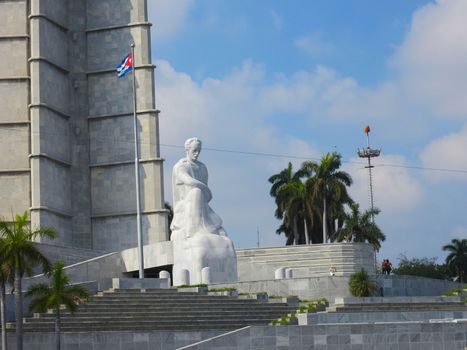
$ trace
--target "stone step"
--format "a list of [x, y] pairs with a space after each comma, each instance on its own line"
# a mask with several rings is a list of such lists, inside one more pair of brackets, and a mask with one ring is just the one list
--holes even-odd
[[[192, 301], [215, 302], [219, 302], [230, 301], [234, 303], [254, 304], [256, 302], [253, 300], [240, 300], [235, 298], [224, 296], [182, 296], [178, 295], [174, 296], [168, 295], [166, 296], [150, 296], [138, 297], [138, 300], [145, 301], [159, 301], [164, 302], [168, 300], [187, 301]], [[111, 301], [122, 302], [135, 300], [135, 296], [100, 296], [94, 297], [89, 302], [96, 301]]]
[[[130, 329], [128, 330], [141, 329], [154, 329], [177, 328], [181, 329], [195, 325], [198, 326], [221, 327], [221, 328], [230, 327], [234, 328], [238, 325], [263, 325], [270, 321], [260, 318], [244, 320], [224, 320], [220, 319], [216, 320], [205, 320], [199, 319], [193, 320], [189, 319], [185, 320], [168, 321], [160, 320], [162, 321], [120, 320], [115, 320], [101, 321], [103, 320], [91, 321], [67, 322], [62, 323], [62, 330], [68, 330], [72, 329], [72, 331], [106, 329], [119, 330]], [[33, 330], [37, 331], [47, 329], [53, 329], [55, 325], [53, 321], [49, 322], [45, 321], [40, 323], [25, 323], [23, 328], [26, 330]]]
[[[189, 295], [174, 291], [168, 292], [150, 291], [152, 292], [128, 291], [115, 290], [101, 293], [85, 304], [80, 306], [74, 316], [65, 311], [62, 315], [62, 325], [64, 330], [75, 331], [112, 330], [171, 329], [175, 330], [198, 329], [234, 329], [248, 325], [266, 325], [272, 320], [291, 312], [294, 308], [288, 306], [284, 303], [276, 304], [261, 303], [254, 300], [243, 300], [220, 296], [208, 296], [195, 294]], [[34, 331], [54, 328], [54, 314], [42, 314], [37, 318], [29, 318], [25, 320], [25, 329]]]
[[[202, 305], [232, 305], [249, 307], [259, 305], [269, 305], [265, 302], [259, 302], [253, 299], [244, 299], [232, 298], [225, 300], [194, 299], [187, 299], [169, 298], [164, 300], [160, 300], [142, 299], [135, 298], [133, 299], [128, 299], [124, 300], [120, 299], [91, 299], [84, 305], [121, 305], [123, 306], [128, 304], [151, 305], [164, 305], [166, 304], [175, 305], [179, 304], [180, 305], [197, 304]], [[282, 306], [286, 306], [286, 303], [278, 302], [280, 303], [274, 303], [277, 307]]]
[[[348, 245], [340, 243], [329, 243], [325, 244], [301, 245], [296, 246], [284, 247], [256, 248], [248, 249], [240, 249], [236, 250], [237, 259], [248, 256], [252, 256], [271, 255], [278, 254], [289, 255], [300, 252], [305, 252], [310, 253], [318, 251], [319, 252], [339, 252], [351, 250], [352, 252], [355, 248], [356, 244]], [[365, 249], [364, 245], [362, 243], [362, 249]]]
[[[113, 324], [129, 322], [133, 323], [144, 322], [150, 322], [155, 324], [164, 323], [162, 324], [169, 323], [180, 324], [181, 322], [185, 322], [189, 323], [194, 322], [211, 322], [216, 323], [224, 321], [226, 319], [218, 315], [207, 316], [197, 315], [174, 316], [166, 315], [161, 322], [161, 318], [137, 317], [130, 316], [126, 317], [105, 317], [101, 316], [97, 317], [67, 317], [62, 319], [62, 325], [72, 325], [80, 323], [115, 323]], [[276, 315], [251, 315], [247, 316], [243, 315], [229, 315], [228, 322], [226, 323], [237, 322], [262, 321], [264, 324], [279, 317]], [[48, 318], [46, 319], [26, 319], [24, 324], [33, 325], [42, 324], [47, 322], [52, 323], [54, 322], [54, 318]]]
[[[267, 254], [259, 256], [243, 257], [238, 258], [239, 263], [265, 261], [267, 260], [274, 261], [301, 260], [332, 259], [336, 261], [340, 261], [345, 262], [345, 258], [354, 258], [357, 260], [362, 260], [362, 256], [358, 254], [353, 250], [351, 251], [345, 252], [339, 251], [338, 255], [327, 252], [295, 252], [287, 255], [279, 254]], [[368, 255], [368, 260], [370, 257]]]
[[[258, 317], [272, 316], [293, 311], [295, 310], [286, 309], [282, 312], [263, 310], [260, 313], [255, 310], [242, 310], [234, 311], [227, 309], [220, 314], [219, 312], [210, 310], [201, 310], [195, 311], [191, 310], [170, 312], [170, 314], [163, 310], [155, 312], [143, 312], [145, 311], [124, 313], [120, 312], [98, 312], [94, 311], [90, 312], [82, 312], [74, 314], [61, 314], [62, 319], [67, 319], [96, 318], [127, 318], [131, 317], [136, 318], [141, 317], [149, 319], [156, 318], [163, 316], [167, 318], [192, 317], [213, 318], [221, 316], [238, 317], [236, 316], [249, 317], [253, 316]], [[41, 320], [54, 319], [56, 315], [52, 314], [41, 314], [40, 317], [32, 318], [26, 318], [27, 322], [40, 322]]]
[[[176, 307], [170, 309], [170, 313], [182, 313], [191, 312], [196, 313], [209, 312], [213, 313], [236, 312], [236, 313], [243, 312], [249, 313], [252, 312], [271, 312], [280, 313], [295, 309], [295, 307], [268, 308], [266, 304], [264, 307], [258, 308], [230, 307], [225, 305], [221, 305], [217, 307], [198, 307], [194, 306]], [[111, 309], [102, 307], [86, 308], [80, 308], [78, 314], [102, 313], [104, 312], [109, 314], [128, 313], [161, 313], [168, 312], [167, 308], [160, 306], [162, 307], [140, 308], [111, 308]], [[66, 310], [61, 314], [65, 315], [69, 314]]]
[[[261, 325], [265, 325], [264, 321], [256, 323], [250, 321], [247, 323], [234, 323], [226, 325], [214, 323], [204, 324], [199, 324], [179, 325], [175, 324], [159, 325], [156, 327], [152, 325], [137, 325], [135, 326], [131, 324], [125, 325], [113, 325], [110, 327], [97, 325], [85, 326], [81, 326], [79, 325], [71, 327], [63, 326], [61, 331], [68, 332], [87, 332], [110, 331], [176, 331], [196, 331], [221, 330], [230, 331], [248, 326]], [[28, 327], [24, 327], [23, 330], [27, 332], [54, 332], [54, 325], [50, 324], [50, 325], [32, 328]], [[8, 331], [12, 332], [14, 328]]]
[[[99, 300], [93, 299], [82, 305], [110, 305], [108, 306], [117, 305], [149, 305], [147, 306], [156, 305], [163, 305], [167, 304], [172, 305], [189, 305], [193, 304], [204, 305], [226, 305], [241, 306], [250, 307], [258, 305], [268, 305], [268, 302], [259, 302], [253, 299], [242, 299], [232, 298], [232, 300], [218, 301], [220, 300], [207, 300], [199, 299], [201, 300], [173, 299], [170, 298], [165, 300], [136, 299], [124, 300], [104, 300], [106, 299]], [[279, 303], [274, 303], [275, 307], [286, 306], [286, 303], [278, 302]], [[250, 302], [252, 301], [257, 303], [257, 304]]]

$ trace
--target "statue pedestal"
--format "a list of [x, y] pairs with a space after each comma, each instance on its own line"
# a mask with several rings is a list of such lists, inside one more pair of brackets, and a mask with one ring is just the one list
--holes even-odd
[[[173, 241], [173, 254], [174, 258], [173, 273], [173, 285], [176, 286], [186, 284], [194, 285], [204, 283], [225, 283], [237, 281], [237, 266], [236, 255], [232, 240], [228, 236], [206, 233], [198, 233], [188, 238]], [[203, 271], [204, 268], [210, 268]]]

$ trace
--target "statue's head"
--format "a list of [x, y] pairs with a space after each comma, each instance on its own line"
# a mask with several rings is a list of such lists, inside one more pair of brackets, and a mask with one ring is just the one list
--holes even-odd
[[194, 161], [197, 160], [201, 151], [202, 142], [198, 139], [198, 138], [195, 137], [188, 139], [185, 142], [185, 148], [188, 160]]

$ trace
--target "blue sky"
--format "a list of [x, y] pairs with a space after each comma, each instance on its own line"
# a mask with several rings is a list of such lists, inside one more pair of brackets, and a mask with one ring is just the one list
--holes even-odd
[[[161, 151], [165, 160], [165, 198], [171, 203], [170, 169], [184, 154], [182, 146], [186, 138], [196, 136], [203, 140], [203, 149], [200, 159], [208, 165], [214, 198], [211, 206], [224, 219], [224, 226], [237, 247], [254, 247], [257, 243], [256, 233], [259, 228], [261, 246], [284, 245], [284, 237], [274, 234], [279, 222], [273, 217], [274, 203], [269, 194], [268, 177], [286, 167], [289, 160], [298, 168], [304, 158], [316, 160], [327, 152], [338, 151], [343, 155], [344, 167], [354, 178], [351, 194], [364, 210], [368, 205], [368, 176], [363, 163], [356, 155], [357, 148], [367, 146], [363, 126], [370, 124], [372, 146], [382, 148], [382, 156], [374, 162], [374, 192], [376, 204], [382, 211], [376, 220], [387, 236], [379, 257], [396, 260], [401, 252], [409, 257], [446, 257], [440, 248], [454, 238], [467, 238], [467, 20], [467, 2], [463, 0], [321, 1], [296, 0], [292, 1], [148, 0], [150, 19], [152, 23], [152, 57], [156, 68], [156, 96], [158, 108], [162, 110], [160, 123]], [[287, 155], [291, 157], [273, 157], [216, 151], [212, 149]]]

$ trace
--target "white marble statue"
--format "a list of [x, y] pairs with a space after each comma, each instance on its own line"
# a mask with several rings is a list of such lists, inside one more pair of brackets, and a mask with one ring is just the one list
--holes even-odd
[[206, 166], [198, 160], [201, 149], [201, 141], [196, 138], [190, 138], [185, 143], [186, 157], [178, 161], [173, 168], [172, 183], [174, 204], [174, 215], [171, 226], [172, 233], [171, 238], [174, 245], [174, 256], [173, 277], [174, 285], [219, 282], [232, 282], [237, 280], [236, 261], [236, 256], [232, 241], [227, 236], [222, 226], [222, 219], [210, 208], [209, 203], [213, 197], [208, 185], [208, 174]]

